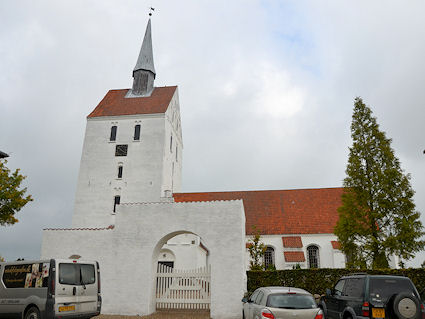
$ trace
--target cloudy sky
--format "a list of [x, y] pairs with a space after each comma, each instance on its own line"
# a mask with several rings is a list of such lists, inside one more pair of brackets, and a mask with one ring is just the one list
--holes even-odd
[[[321, 1], [189, 0], [37, 0], [1, 0], [0, 8], [0, 149], [10, 155], [9, 168], [20, 168], [27, 177], [25, 184], [35, 200], [18, 213], [19, 224], [0, 228], [0, 254], [8, 260], [39, 258], [43, 227], [70, 227], [86, 118], [109, 89], [129, 88], [132, 82], [131, 74], [137, 58], [148, 17], [148, 6], [156, 7], [152, 23], [155, 66], [157, 72], [156, 85], [179, 85], [184, 144], [183, 192], [338, 187], [342, 185], [350, 142], [350, 126], [354, 97], [361, 96], [372, 109], [381, 127], [393, 141], [392, 145], [406, 172], [411, 174], [411, 184], [416, 191], [415, 202], [425, 224], [425, 145], [424, 130], [425, 108], [425, 2], [419, 0], [403, 1], [355, 1], [325, 0]], [[418, 266], [425, 260], [425, 253], [420, 253], [409, 265]]]

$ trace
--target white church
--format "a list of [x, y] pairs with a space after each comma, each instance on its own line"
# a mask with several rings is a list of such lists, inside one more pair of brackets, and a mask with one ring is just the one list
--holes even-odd
[[178, 86], [154, 87], [156, 74], [153, 58], [151, 24], [149, 20], [133, 75], [132, 89], [110, 90], [92, 112], [88, 115], [71, 228], [61, 229], [47, 228], [43, 230], [41, 258], [67, 258], [76, 254], [82, 259], [99, 261], [102, 275], [102, 313], [111, 314], [146, 315], [165, 308], [210, 309], [211, 318], [239, 318], [241, 313], [241, 299], [246, 289], [246, 271], [249, 267], [249, 256], [246, 242], [252, 237], [254, 226], [261, 234], [261, 240], [268, 247], [264, 259], [266, 267], [273, 266], [277, 269], [308, 268], [341, 268], [345, 266], [345, 259], [333, 230], [338, 218], [337, 208], [341, 205], [342, 188], [252, 191], [181, 193], [183, 145]]

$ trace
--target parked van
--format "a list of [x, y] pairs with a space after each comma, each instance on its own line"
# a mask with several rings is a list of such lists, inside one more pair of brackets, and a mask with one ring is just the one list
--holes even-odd
[[100, 314], [101, 304], [99, 263], [95, 262], [75, 260], [50, 259], [49, 260], [5, 262], [0, 262], [0, 318], [41, 319], [66, 318], [90, 318]]

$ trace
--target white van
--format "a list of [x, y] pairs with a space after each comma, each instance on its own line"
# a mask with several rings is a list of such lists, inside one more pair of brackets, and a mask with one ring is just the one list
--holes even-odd
[[100, 279], [99, 266], [98, 262], [74, 260], [49, 259], [49, 260], [5, 262], [0, 263], [0, 318], [40, 319], [67, 318], [91, 318], [100, 314], [101, 306]]

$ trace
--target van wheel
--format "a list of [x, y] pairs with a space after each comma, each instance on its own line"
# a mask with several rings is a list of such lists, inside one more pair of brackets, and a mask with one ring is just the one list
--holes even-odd
[[24, 319], [41, 319], [39, 310], [35, 307], [30, 307], [32, 308], [29, 308], [25, 315]]

